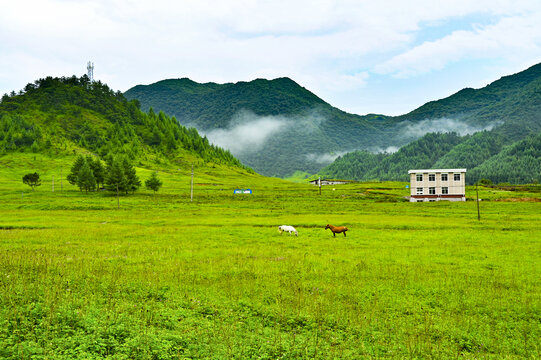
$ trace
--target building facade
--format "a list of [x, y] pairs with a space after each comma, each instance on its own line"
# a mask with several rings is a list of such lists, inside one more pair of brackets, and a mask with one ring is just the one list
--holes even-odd
[[441, 201], [439, 200], [458, 201], [465, 201], [465, 181], [466, 169], [430, 169], [428, 170], [409, 170], [408, 173], [410, 176], [410, 202]]

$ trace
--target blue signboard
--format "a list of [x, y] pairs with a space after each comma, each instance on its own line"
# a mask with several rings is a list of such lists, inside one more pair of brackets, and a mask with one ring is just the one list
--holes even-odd
[[252, 194], [252, 190], [250, 189], [235, 189], [234, 192], [234, 194]]

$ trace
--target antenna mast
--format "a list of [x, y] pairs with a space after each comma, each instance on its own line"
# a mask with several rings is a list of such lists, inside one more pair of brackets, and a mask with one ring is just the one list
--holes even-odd
[[88, 77], [90, 80], [90, 82], [93, 82], [93, 75], [94, 65], [93, 63], [89, 61], [87, 65]]

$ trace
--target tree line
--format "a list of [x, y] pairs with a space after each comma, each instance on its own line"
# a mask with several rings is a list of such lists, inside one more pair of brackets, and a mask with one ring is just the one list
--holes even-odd
[[[110, 155], [105, 158], [105, 166], [99, 158], [89, 155], [86, 156], [78, 155], [74, 162], [67, 177], [70, 184], [78, 186], [80, 190], [88, 192], [98, 189], [103, 189], [114, 192], [127, 194], [135, 192], [141, 186], [141, 182], [132, 163], [126, 156], [120, 155], [115, 156]], [[147, 188], [156, 192], [161, 188], [162, 182], [158, 177], [155, 171], [145, 183]]]
[[472, 184], [483, 179], [496, 183], [535, 183], [541, 181], [541, 133], [532, 134], [521, 140], [507, 144], [499, 133], [492, 131], [483, 131], [472, 135], [460, 136], [455, 133], [430, 133], [390, 154], [386, 153], [374, 154], [367, 151], [357, 151], [349, 153], [337, 158], [334, 162], [321, 170], [319, 174], [327, 178], [349, 179], [362, 181], [381, 180], [408, 181], [408, 170], [417, 169], [467, 168], [467, 183]]

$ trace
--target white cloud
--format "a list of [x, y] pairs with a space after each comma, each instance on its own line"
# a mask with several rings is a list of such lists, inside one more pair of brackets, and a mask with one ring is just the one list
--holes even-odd
[[[157, 0], [150, 1], [124, 0], [21, 0], [3, 2], [0, 15], [0, 93], [21, 89], [27, 83], [48, 75], [83, 75], [87, 60], [95, 61], [95, 77], [107, 83], [114, 89], [123, 91], [137, 84], [154, 82], [167, 78], [189, 77], [197, 81], [232, 82], [263, 77], [289, 76], [313, 92], [334, 100], [345, 110], [358, 107], [356, 98], [370, 99], [377, 75], [386, 77], [386, 86], [394, 86], [392, 76], [407, 78], [429, 71], [445, 70], [449, 63], [471, 58], [505, 59], [504, 71], [540, 60], [540, 24], [541, 3], [536, 0], [457, 0], [453, 1], [413, 0], [362, 1], [354, 0], [300, 0], [294, 1], [232, 0], [228, 1], [208, 0], [189, 1]], [[449, 22], [476, 14], [492, 17], [496, 24], [444, 34], [437, 39], [419, 44], [419, 33], [441, 22]], [[392, 101], [401, 102], [403, 97], [395, 96]]]
[[397, 152], [400, 148], [395, 146], [389, 146], [385, 148], [379, 147], [372, 147], [368, 149], [367, 150], [373, 153], [385, 153], [389, 154]]
[[278, 116], [258, 116], [249, 111], [244, 111], [237, 114], [231, 121], [230, 125], [225, 129], [217, 129], [204, 133], [211, 143], [230, 150], [233, 154], [240, 154], [244, 152], [254, 152], [260, 149], [271, 137], [284, 129], [287, 125], [288, 121], [284, 117]]
[[400, 138], [412, 139], [419, 138], [428, 133], [436, 133], [434, 132], [444, 133], [455, 132], [461, 136], [462, 136], [485, 130], [490, 130], [496, 126], [500, 125], [502, 123], [496, 122], [483, 126], [474, 126], [458, 120], [452, 119], [443, 118], [439, 119], [429, 119], [413, 123], [409, 121], [405, 121], [397, 125], [400, 129]]
[[207, 137], [211, 143], [227, 149], [236, 155], [257, 152], [269, 141], [280, 136], [290, 136], [291, 133], [298, 134], [307, 134], [312, 131], [318, 130], [318, 126], [327, 119], [318, 114], [317, 110], [313, 110], [304, 115], [294, 116], [259, 116], [248, 110], [243, 110], [235, 114], [227, 127], [213, 130], [199, 131]]
[[438, 40], [426, 42], [394, 57], [375, 67], [375, 70], [381, 73], [391, 73], [398, 77], [410, 77], [434, 70], [440, 70], [446, 67], [449, 63], [467, 59], [483, 58], [487, 59], [494, 58], [516, 60], [529, 55], [541, 60], [541, 28], [539, 24], [541, 20], [541, 11], [533, 13], [510, 18], [504, 17], [496, 24], [477, 28], [471, 31], [456, 31]]
[[309, 153], [311, 154], [306, 154], [306, 159], [313, 162], [320, 164], [326, 165], [331, 163], [337, 158], [344, 155], [345, 154], [349, 152], [347, 151], [340, 151], [342, 152], [325, 153], [321, 154]]

